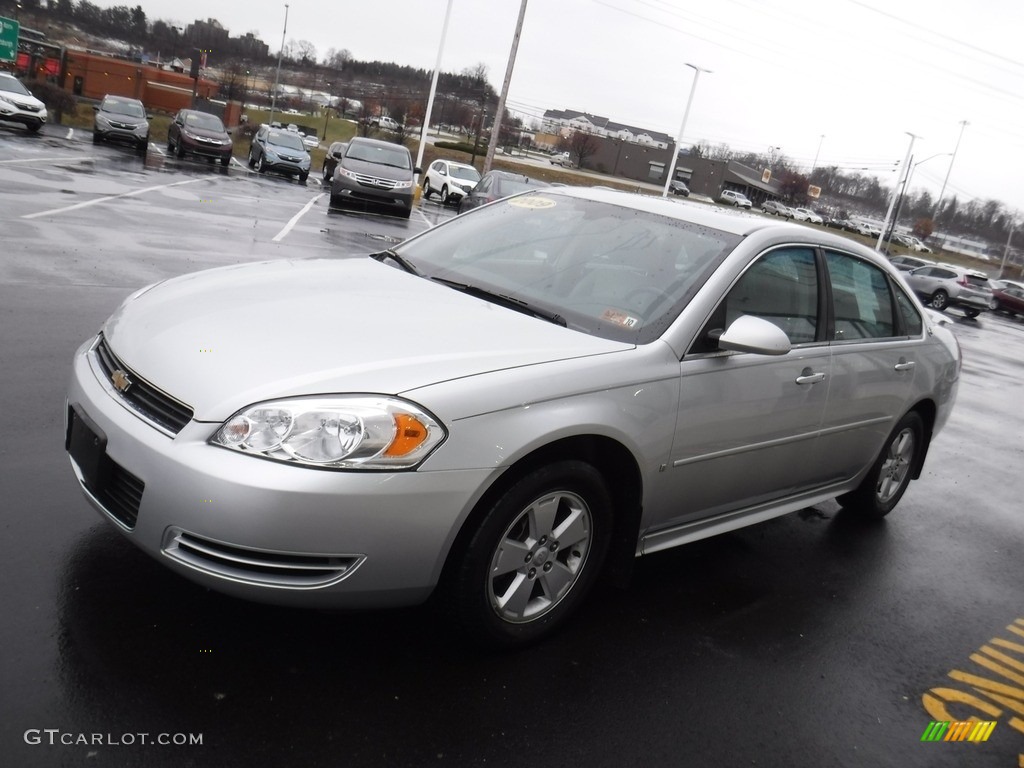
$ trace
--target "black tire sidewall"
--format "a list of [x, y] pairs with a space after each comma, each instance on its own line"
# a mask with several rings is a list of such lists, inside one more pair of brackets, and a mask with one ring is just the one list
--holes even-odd
[[[575, 460], [566, 460], [534, 468], [517, 479], [489, 505], [457, 559], [450, 590], [450, 601], [456, 617], [464, 632], [478, 641], [496, 647], [513, 647], [534, 642], [560, 626], [584, 599], [597, 580], [611, 540], [612, 518], [612, 499], [599, 472], [590, 464]], [[587, 558], [575, 584], [557, 605], [530, 623], [516, 624], [501, 619], [493, 609], [488, 596], [488, 573], [495, 550], [509, 526], [532, 502], [553, 491], [569, 491], [583, 498], [591, 512], [591, 527]]]
[[[867, 518], [880, 519], [886, 516], [899, 502], [909, 486], [924, 449], [924, 424], [919, 414], [915, 411], [910, 411], [902, 417], [887, 437], [879, 454], [867, 475], [855, 491], [839, 497], [838, 501], [843, 507]], [[880, 474], [891, 446], [898, 435], [908, 427], [912, 429], [914, 438], [914, 451], [910, 461], [911, 465], [903, 482], [897, 493], [885, 503], [878, 501], [876, 490]]]

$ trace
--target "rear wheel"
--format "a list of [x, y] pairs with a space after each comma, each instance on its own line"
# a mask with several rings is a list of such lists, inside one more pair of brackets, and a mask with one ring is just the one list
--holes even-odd
[[890, 434], [881, 453], [865, 478], [857, 489], [837, 499], [843, 507], [869, 518], [880, 519], [889, 513], [896, 505], [906, 490], [925, 446], [923, 422], [917, 412], [911, 411], [902, 418]]
[[490, 645], [509, 647], [535, 641], [566, 621], [593, 586], [609, 547], [612, 518], [612, 502], [602, 477], [592, 465], [580, 461], [568, 460], [542, 465], [519, 478], [496, 499], [492, 500], [455, 562], [450, 596], [453, 609], [464, 631]]
[[948, 305], [948, 294], [943, 290], [938, 290], [932, 294], [929, 304], [931, 308], [941, 311], [945, 310]]

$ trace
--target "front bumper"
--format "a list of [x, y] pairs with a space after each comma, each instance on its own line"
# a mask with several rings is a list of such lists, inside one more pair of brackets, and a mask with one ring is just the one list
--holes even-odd
[[0, 102], [0, 121], [16, 122], [31, 127], [39, 127], [47, 122], [47, 112], [45, 108], [37, 111], [30, 109], [22, 109], [8, 102]]
[[[92, 340], [76, 351], [68, 396], [70, 424], [78, 421], [76, 442], [81, 445], [81, 415], [105, 442], [102, 459], [108, 466], [107, 480], [94, 482], [86, 477], [97, 477], [73, 446], [71, 464], [88, 500], [131, 541], [175, 571], [211, 589], [252, 600], [286, 605], [349, 608], [407, 605], [423, 601], [436, 585], [445, 559], [460, 525], [497, 470], [386, 472], [341, 472], [298, 467], [238, 454], [206, 443], [219, 425], [191, 421], [174, 437], [151, 426], [127, 406], [92, 361]], [[135, 518], [119, 507], [123, 497], [135, 506]]]
[[116, 141], [132, 143], [138, 146], [148, 145], [149, 133], [149, 127], [147, 123], [136, 127], [128, 126], [123, 127], [109, 123], [105, 124], [96, 121], [94, 125], [94, 133], [102, 139], [109, 141]]
[[221, 145], [210, 144], [193, 139], [181, 133], [180, 141], [181, 145], [185, 152], [196, 156], [211, 157], [222, 159], [226, 157], [231, 158], [233, 151], [233, 144]]
[[412, 206], [413, 192], [411, 187], [399, 189], [386, 189], [361, 183], [342, 174], [336, 172], [332, 181], [331, 193], [332, 201], [339, 202], [349, 201], [358, 203], [380, 205], [395, 209], [410, 210]]
[[264, 164], [267, 171], [270, 172], [294, 175], [308, 174], [310, 169], [309, 163], [295, 162], [276, 156], [272, 157], [264, 154]]

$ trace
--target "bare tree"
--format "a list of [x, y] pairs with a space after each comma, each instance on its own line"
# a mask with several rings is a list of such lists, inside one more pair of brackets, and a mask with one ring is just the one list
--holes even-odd
[[569, 151], [576, 159], [576, 166], [582, 168], [587, 158], [595, 154], [599, 147], [598, 141], [592, 134], [582, 131], [575, 131], [568, 140]]

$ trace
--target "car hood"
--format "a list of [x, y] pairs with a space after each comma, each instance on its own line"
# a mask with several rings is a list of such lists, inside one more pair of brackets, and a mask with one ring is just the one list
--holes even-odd
[[346, 157], [340, 161], [344, 168], [356, 173], [397, 181], [404, 181], [413, 177], [413, 170]]
[[632, 345], [593, 337], [473, 297], [374, 260], [366, 259], [281, 261], [235, 266], [191, 274], [160, 283], [129, 298], [109, 319], [103, 329], [111, 350], [126, 366], [158, 388], [193, 407], [196, 420], [220, 422], [247, 405], [272, 398], [312, 394], [351, 393], [399, 394], [416, 388], [491, 371], [631, 349]]
[[187, 125], [182, 127], [182, 130], [196, 136], [230, 142], [231, 138], [227, 132]]
[[43, 102], [31, 95], [24, 95], [9, 91], [0, 90], [0, 100], [3, 100], [19, 108], [39, 110], [44, 107]]

